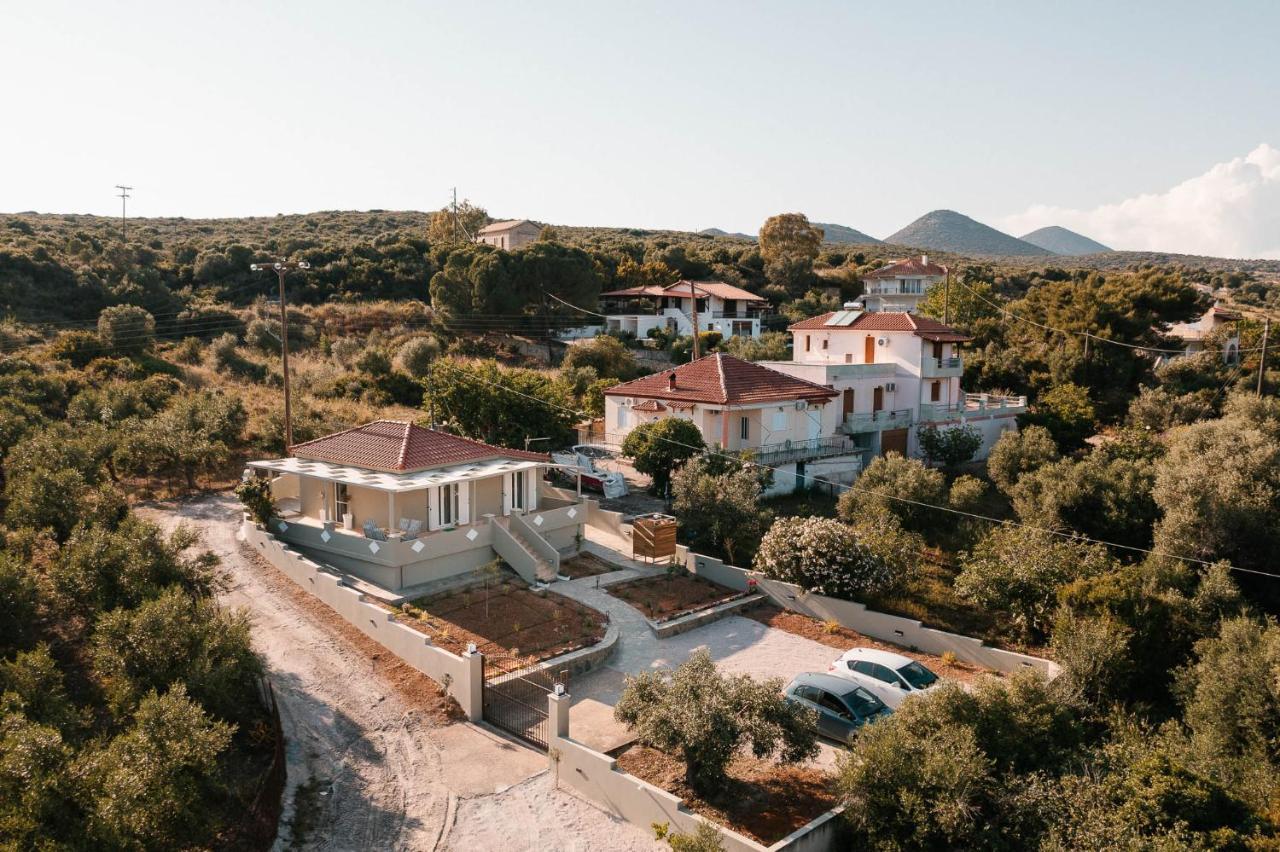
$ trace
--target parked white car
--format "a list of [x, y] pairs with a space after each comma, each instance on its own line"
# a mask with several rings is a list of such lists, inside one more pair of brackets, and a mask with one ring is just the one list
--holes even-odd
[[844, 654], [828, 668], [831, 673], [855, 682], [869, 691], [891, 708], [896, 709], [906, 697], [927, 691], [941, 684], [941, 679], [918, 661], [900, 654], [869, 648], [854, 648]]

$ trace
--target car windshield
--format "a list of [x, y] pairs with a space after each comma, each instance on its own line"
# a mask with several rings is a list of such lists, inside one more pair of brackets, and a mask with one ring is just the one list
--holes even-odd
[[842, 696], [844, 701], [858, 716], [863, 717], [875, 714], [884, 706], [882, 702], [869, 692], [861, 687], [857, 687], [856, 689]]
[[923, 689], [933, 684], [938, 680], [937, 676], [918, 662], [914, 661], [896, 671], [915, 689]]

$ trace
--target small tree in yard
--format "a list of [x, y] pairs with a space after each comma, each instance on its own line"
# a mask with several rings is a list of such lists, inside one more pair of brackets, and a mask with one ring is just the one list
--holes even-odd
[[621, 449], [623, 455], [633, 459], [636, 470], [652, 478], [651, 492], [662, 496], [667, 491], [673, 471], [691, 458], [705, 450], [705, 443], [699, 430], [691, 421], [675, 418], [666, 418], [637, 426], [624, 439]]
[[919, 430], [920, 447], [927, 462], [931, 464], [939, 463], [944, 467], [951, 470], [972, 459], [982, 444], [982, 436], [977, 427], [967, 424], [941, 429], [930, 425]]
[[258, 523], [265, 524], [274, 512], [269, 478], [263, 477], [252, 477], [241, 482], [235, 489], [236, 495], [245, 507]]
[[761, 487], [758, 475], [752, 470], [742, 465], [718, 473], [714, 472], [721, 464], [716, 457], [702, 456], [688, 462], [673, 478], [673, 507], [682, 519], [682, 526], [691, 546], [697, 548], [708, 544], [723, 550], [730, 563], [735, 563], [746, 545], [747, 549], [758, 540], [767, 521], [767, 513], [760, 508]]
[[760, 760], [776, 754], [781, 762], [794, 763], [806, 760], [817, 754], [816, 721], [812, 713], [783, 700], [781, 678], [756, 681], [747, 675], [720, 675], [705, 648], [670, 673], [645, 672], [629, 678], [614, 711], [614, 717], [635, 732], [640, 741], [656, 749], [680, 755], [686, 766], [686, 782], [702, 794], [716, 793], [726, 779], [726, 768], [742, 745], [749, 741], [752, 754]]
[[764, 537], [754, 560], [754, 567], [770, 577], [799, 585], [805, 590], [831, 596], [846, 598], [883, 591], [891, 586], [895, 579], [890, 563], [863, 544], [854, 530], [838, 520], [818, 517], [788, 517], [777, 519]]

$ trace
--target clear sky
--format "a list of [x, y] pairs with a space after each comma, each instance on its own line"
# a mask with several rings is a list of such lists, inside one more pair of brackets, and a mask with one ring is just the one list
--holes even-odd
[[[0, 211], [117, 212], [113, 184], [132, 184], [136, 215], [228, 216], [335, 209], [433, 209], [446, 202], [451, 186], [496, 214], [556, 223], [753, 231], [772, 213], [795, 210], [883, 237], [932, 208], [950, 208], [1005, 227], [1046, 224], [1041, 207], [1104, 229], [1096, 209], [1170, 189], [1268, 144], [1280, 148], [1279, 2], [949, 2], [927, 3], [581, 2], [87, 2], [0, 0], [0, 64], [5, 122], [0, 127]], [[1241, 166], [1265, 216], [1280, 215], [1280, 168], [1264, 150], [1260, 166]], [[1236, 253], [1270, 251], [1249, 243]]]

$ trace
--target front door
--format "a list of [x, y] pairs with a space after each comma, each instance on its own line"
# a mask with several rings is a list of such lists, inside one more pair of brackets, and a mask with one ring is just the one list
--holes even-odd
[[864, 362], [870, 364], [875, 362], [875, 338], [871, 334], [865, 337], [864, 352]]
[[940, 360], [943, 356], [943, 344], [940, 342], [933, 342], [933, 358]]
[[883, 410], [884, 404], [884, 392], [883, 387], [879, 386], [874, 388], [873, 395], [873, 411], [876, 412]]
[[854, 389], [844, 389], [842, 396], [842, 413], [846, 416], [851, 415], [854, 411]]

